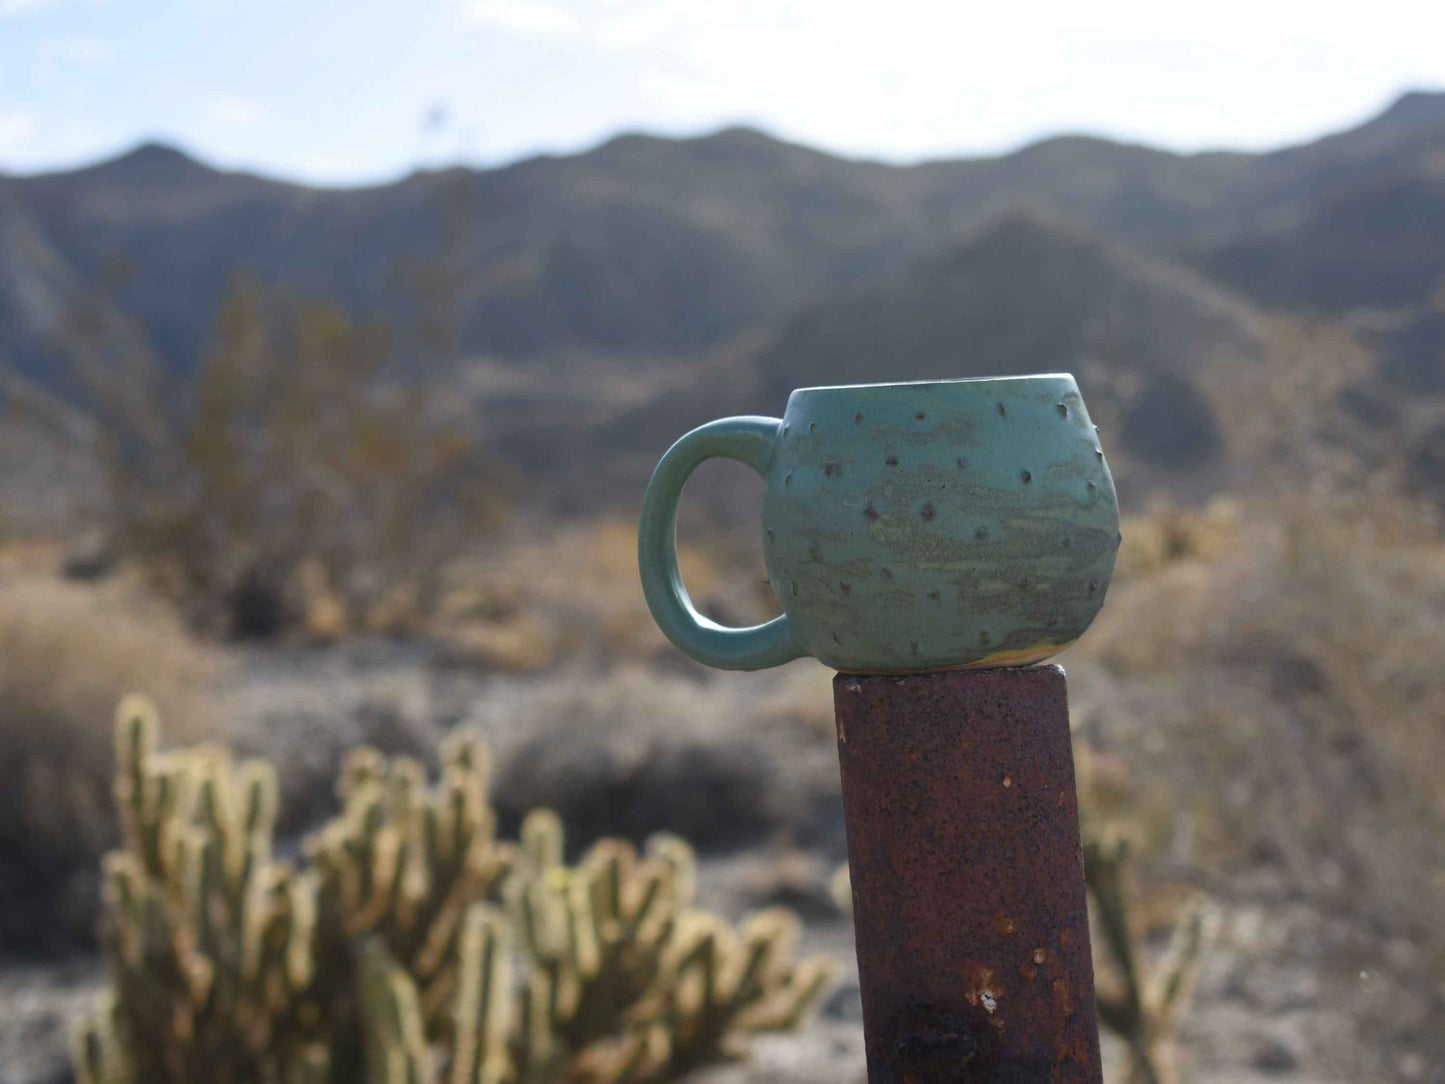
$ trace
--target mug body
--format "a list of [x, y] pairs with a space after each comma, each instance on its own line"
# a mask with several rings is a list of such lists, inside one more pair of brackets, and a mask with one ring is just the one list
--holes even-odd
[[825, 664], [841, 671], [878, 673], [1029, 664], [1057, 652], [1084, 632], [1102, 605], [1120, 539], [1116, 493], [1096, 434], [1072, 375], [806, 388], [791, 393], [769, 469], [764, 507], [764, 550], [770, 581], [804, 650]]

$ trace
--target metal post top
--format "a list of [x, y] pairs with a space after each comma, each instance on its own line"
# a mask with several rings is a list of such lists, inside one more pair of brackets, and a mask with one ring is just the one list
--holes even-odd
[[995, 681], [1008, 685], [1033, 682], [1066, 681], [1066, 673], [1062, 665], [1055, 663], [1042, 663], [1026, 666], [964, 667], [952, 669], [914, 672], [869, 674], [840, 671], [834, 677], [835, 691], [841, 689], [851, 692], [861, 692], [866, 684], [886, 684], [897, 688], [912, 684], [922, 688], [962, 684], [975, 687]]

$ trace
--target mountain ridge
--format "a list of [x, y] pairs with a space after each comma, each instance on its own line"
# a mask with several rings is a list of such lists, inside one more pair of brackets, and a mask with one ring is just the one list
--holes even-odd
[[[1179, 343], [1235, 343], [1237, 356], [1272, 357], [1273, 311], [1341, 322], [1362, 306], [1400, 310], [1408, 324], [1445, 275], [1445, 197], [1445, 92], [1412, 92], [1357, 126], [1279, 151], [1187, 154], [1081, 135], [1049, 137], [999, 157], [940, 160], [905, 166], [841, 157], [735, 125], [689, 139], [625, 132], [578, 155], [537, 155], [493, 169], [425, 170], [373, 188], [320, 189], [209, 167], [173, 147], [152, 143], [82, 171], [0, 179], [0, 359], [43, 383], [65, 364], [55, 342], [79, 311], [103, 311], [112, 325], [142, 329], [164, 364], [183, 374], [206, 352], [214, 309], [237, 273], [283, 293], [327, 299], [395, 328], [397, 353], [413, 373], [439, 379], [479, 362], [522, 380], [604, 370], [629, 387], [645, 376], [658, 392], [621, 397], [610, 421], [586, 420], [586, 395], [566, 425], [627, 426], [628, 402], [670, 403], [680, 413], [756, 397], [753, 409], [778, 409], [769, 397], [798, 384], [850, 379], [861, 346], [887, 327], [895, 345], [914, 341], [913, 367], [945, 368], [941, 343], [982, 334], [1000, 366], [1056, 369], [1105, 354], [1107, 379], [1136, 382], [1096, 396], [1125, 410], [1155, 385], [1154, 401], [1189, 405], [1180, 422], [1201, 440], [1167, 471], [1193, 473], [1224, 446], [1204, 371], [1232, 368]], [[1392, 339], [1416, 385], [1431, 386], [1430, 333]], [[446, 329], [450, 345], [439, 353], [411, 331], [422, 313]], [[1136, 461], [1171, 451], [1134, 428]], [[622, 441], [640, 461], [642, 424]], [[796, 357], [767, 343], [795, 342]], [[859, 321], [875, 305], [877, 328]]]
[[1183, 152], [1155, 147], [1145, 141], [1066, 129], [1031, 138], [1013, 148], [989, 154], [931, 156], [900, 164], [869, 155], [853, 155], [819, 149], [802, 142], [781, 137], [753, 124], [730, 123], [690, 135], [675, 135], [625, 128], [575, 152], [535, 152], [482, 168], [456, 164], [418, 167], [394, 179], [334, 186], [312, 184], [243, 168], [230, 168], [211, 164], [177, 143], [158, 137], [145, 137], [132, 146], [75, 167], [34, 171], [0, 171], [0, 176], [21, 180], [50, 178], [92, 172], [125, 163], [129, 159], [167, 156], [214, 173], [249, 177], [270, 183], [322, 192], [349, 192], [393, 187], [419, 176], [458, 171], [485, 173], [507, 171], [530, 163], [584, 158], [610, 149], [614, 144], [641, 141], [682, 145], [734, 140], [803, 149], [833, 160], [908, 170], [935, 165], [997, 161], [1056, 144], [1096, 144], [1183, 159], [1222, 157], [1268, 157], [1289, 154], [1377, 131], [1398, 134], [1445, 122], [1445, 89], [1406, 88], [1355, 125], [1262, 152], [1221, 146]]

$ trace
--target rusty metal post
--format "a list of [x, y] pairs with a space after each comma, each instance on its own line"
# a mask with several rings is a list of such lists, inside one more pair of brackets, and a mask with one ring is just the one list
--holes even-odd
[[837, 675], [834, 690], [870, 1084], [1102, 1084], [1080, 835], [1064, 672], [1056, 666], [894, 676]]

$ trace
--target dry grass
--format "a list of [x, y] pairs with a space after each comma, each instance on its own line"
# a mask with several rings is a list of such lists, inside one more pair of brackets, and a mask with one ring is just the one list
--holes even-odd
[[0, 885], [8, 880], [15, 896], [0, 903], [0, 936], [25, 923], [69, 920], [53, 912], [54, 895], [76, 871], [88, 869], [114, 838], [109, 786], [112, 775], [112, 720], [119, 698], [128, 692], [144, 689], [190, 730], [175, 737], [187, 741], [206, 735], [215, 713], [210, 692], [217, 664], [165, 614], [141, 603], [123, 582], [111, 585], [103, 592], [33, 574], [0, 576]]
[[1235, 501], [1220, 497], [1201, 510], [1166, 502], [1157, 504], [1145, 515], [1124, 518], [1121, 529], [1123, 539], [1117, 559], [1114, 575], [1116, 581], [1159, 571], [1175, 563], [1210, 561], [1222, 555], [1237, 540], [1240, 524], [1240, 507]]
[[[679, 657], [654, 624], [642, 593], [637, 564], [636, 524], [633, 519], [603, 518], [534, 532], [524, 527], [486, 553], [452, 566], [441, 591], [433, 633], [462, 659], [507, 670], [526, 671], [574, 659], [609, 666], [626, 660], [675, 661]], [[731, 624], [748, 624], [769, 618], [767, 589], [760, 576], [723, 543], [679, 546], [679, 564], [695, 604], [712, 618]]]
[[[1122, 763], [1125, 774], [1169, 792], [1171, 831], [1159, 834], [1152, 857], [1154, 878], [1194, 880], [1228, 899], [1263, 891], [1272, 909], [1294, 900], [1343, 925], [1355, 949], [1317, 946], [1312, 951], [1314, 973], [1351, 998], [1361, 971], [1385, 967], [1418, 998], [1419, 1011], [1445, 1012], [1438, 976], [1445, 972], [1445, 930], [1438, 921], [1438, 901], [1445, 897], [1445, 789], [1439, 785], [1439, 765], [1445, 762], [1445, 672], [1438, 663], [1445, 622], [1445, 546], [1418, 519], [1393, 504], [1299, 502], [1244, 511], [1231, 544], [1127, 576], [1117, 585], [1095, 629], [1070, 654], [1083, 734]], [[1387, 1035], [1377, 1009], [1363, 1002], [1354, 1010], [1365, 1034]], [[1402, 1003], [1387, 1026], [1397, 1034], [1409, 1015]], [[1382, 949], [1392, 943], [1412, 946], [1389, 964]]]

